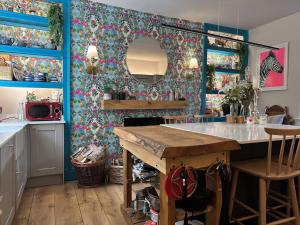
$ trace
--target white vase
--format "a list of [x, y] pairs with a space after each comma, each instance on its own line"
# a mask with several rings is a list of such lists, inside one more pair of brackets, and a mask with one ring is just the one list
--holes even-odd
[[111, 100], [112, 98], [111, 94], [109, 93], [104, 93], [103, 98], [103, 100]]

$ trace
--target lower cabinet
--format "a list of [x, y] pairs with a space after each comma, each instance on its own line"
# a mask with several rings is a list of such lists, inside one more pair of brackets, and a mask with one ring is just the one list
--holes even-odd
[[18, 132], [15, 137], [15, 164], [16, 172], [15, 170], [16, 176], [16, 209], [18, 209], [22, 196], [24, 190], [26, 185], [27, 180], [28, 168], [28, 149], [27, 144], [28, 146], [28, 140], [27, 142], [28, 136], [27, 127], [25, 127], [25, 128]]
[[53, 184], [53, 177], [58, 177], [63, 179], [64, 142], [64, 124], [44, 124], [42, 125], [30, 125], [22, 129], [17, 133], [8, 141], [0, 146], [0, 225], [11, 225], [15, 212], [19, 205], [26, 185], [32, 178], [38, 185], [42, 179], [44, 185]]
[[58, 124], [56, 125], [31, 125], [30, 128], [30, 177], [46, 176], [50, 175], [63, 174], [63, 160], [64, 158], [63, 151], [64, 146], [63, 143], [64, 124]]
[[11, 139], [0, 147], [0, 156], [1, 160], [0, 164], [1, 168], [0, 173], [0, 209], [2, 212], [0, 224], [3, 225], [11, 225], [15, 211], [15, 169], [14, 146], [14, 141], [15, 140]]

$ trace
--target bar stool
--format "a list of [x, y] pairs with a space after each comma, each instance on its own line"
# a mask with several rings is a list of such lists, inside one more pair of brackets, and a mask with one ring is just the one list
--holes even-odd
[[165, 122], [165, 124], [174, 124], [183, 123], [187, 123], [187, 116], [185, 115], [181, 115], [177, 116], [163, 116], [163, 118]]
[[203, 114], [201, 115], [194, 115], [194, 121], [198, 123], [211, 122], [209, 121], [214, 122], [214, 120], [217, 115], [215, 114]]
[[[300, 129], [283, 129], [265, 128], [265, 132], [270, 135], [267, 155], [267, 159], [259, 159], [236, 162], [232, 163], [233, 172], [232, 185], [230, 196], [229, 209], [229, 216], [232, 222], [236, 222], [238, 224], [244, 224], [241, 222], [258, 216], [259, 225], [267, 225], [267, 214], [278, 220], [268, 224], [276, 225], [274, 224], [282, 224], [294, 221], [296, 225], [300, 225], [299, 209], [294, 179], [300, 175], [300, 141], [296, 147], [297, 136], [300, 135]], [[238, 178], [240, 171], [259, 178], [259, 212], [239, 200], [235, 199], [235, 196], [238, 182]], [[286, 218], [281, 218], [285, 216], [278, 208], [284, 206], [289, 207], [288, 198], [286, 203], [280, 199], [281, 206], [276, 207], [272, 206], [272, 208], [267, 209], [267, 196], [271, 197], [269, 191], [270, 181], [288, 181], [288, 187], [292, 205], [293, 212], [293, 216], [289, 216]], [[272, 160], [272, 147], [273, 135], [278, 135], [283, 137], [280, 150], [278, 160]], [[234, 219], [232, 215], [234, 203], [236, 203], [240, 206], [253, 213], [253, 215], [247, 216], [240, 218]], [[291, 146], [287, 153], [288, 158], [286, 164], [283, 163], [285, 152], [286, 137], [291, 136], [293, 137]]]

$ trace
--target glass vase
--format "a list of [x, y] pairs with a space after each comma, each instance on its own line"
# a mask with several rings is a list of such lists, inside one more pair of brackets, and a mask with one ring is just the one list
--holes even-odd
[[238, 103], [231, 103], [230, 106], [230, 115], [235, 117], [238, 116]]

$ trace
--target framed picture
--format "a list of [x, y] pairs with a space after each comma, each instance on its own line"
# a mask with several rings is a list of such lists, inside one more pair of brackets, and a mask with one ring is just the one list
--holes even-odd
[[288, 43], [284, 43], [274, 46], [280, 49], [278, 50], [263, 50], [259, 52], [259, 63], [258, 67], [259, 75], [259, 86], [262, 91], [287, 90], [288, 61]]

